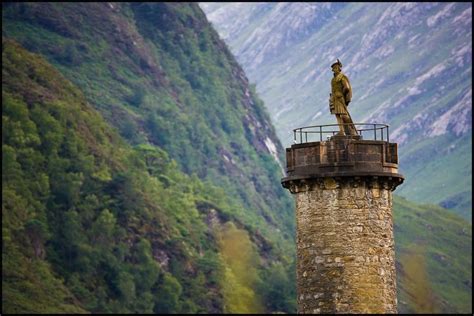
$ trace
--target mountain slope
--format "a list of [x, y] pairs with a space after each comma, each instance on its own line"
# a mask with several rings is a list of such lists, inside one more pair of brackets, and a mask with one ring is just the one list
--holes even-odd
[[[2, 203], [3, 259], [2, 288], [3, 312], [45, 312], [148, 313], [295, 312], [293, 202], [280, 186], [280, 168], [273, 157], [283, 155], [261, 103], [246, 83], [245, 76], [223, 44], [208, 27], [196, 5], [166, 4], [81, 4], [3, 4], [3, 33], [17, 38], [26, 46], [48, 58], [59, 73], [37, 55], [28, 53], [15, 44], [2, 42], [2, 129]], [[436, 231], [442, 240], [459, 226], [448, 226], [441, 214], [437, 221], [450, 229]], [[463, 250], [469, 237], [467, 233], [458, 243]], [[448, 270], [447, 280], [456, 280], [455, 271]], [[421, 215], [409, 219], [414, 222], [428, 212], [417, 212]], [[453, 304], [453, 309], [463, 311], [464, 307]], [[398, 244], [403, 251], [407, 239]], [[416, 307], [416, 298], [408, 303]], [[194, 51], [199, 47], [205, 54]], [[183, 174], [182, 170], [198, 176]]]
[[[184, 182], [181, 188], [184, 193], [156, 195], [172, 204], [179, 222], [187, 222], [193, 218], [195, 210], [186, 216], [174, 209], [189, 209], [186, 194], [209, 187], [216, 199], [196, 203], [195, 208], [207, 214], [206, 220], [223, 227], [223, 233], [235, 230], [224, 224], [232, 218], [237, 230], [244, 230], [240, 235], [247, 235], [252, 249], [256, 249], [258, 261], [253, 279], [243, 279], [235, 275], [239, 258], [222, 258], [227, 266], [225, 277], [230, 288], [213, 291], [212, 297], [227, 297], [229, 304], [240, 297], [232, 291], [252, 293], [271, 277], [274, 269], [281, 274], [279, 289], [272, 296], [264, 290], [259, 291], [259, 298], [249, 297], [238, 304], [231, 304], [235, 310], [249, 311], [249, 306], [259, 306], [258, 311], [293, 311], [295, 305], [291, 294], [294, 290], [294, 282], [281, 282], [295, 277], [289, 267], [294, 258], [294, 223], [290, 196], [280, 185], [281, 170], [277, 159], [282, 150], [260, 100], [255, 97], [242, 71], [196, 5], [182, 4], [91, 4], [87, 6], [71, 3], [13, 4], [3, 4], [2, 18], [4, 35], [15, 37], [28, 48], [47, 57], [62, 74], [67, 77], [82, 90], [87, 101], [97, 109], [132, 145], [147, 144], [159, 151], [156, 146], [163, 147], [186, 173], [199, 176], [204, 182], [196, 186], [197, 178], [173, 178], [166, 174], [159, 181]], [[177, 239], [155, 253], [157, 261], [181, 256], [181, 242]], [[192, 296], [186, 285], [193, 278], [175, 266], [172, 276], [179, 281], [182, 296]], [[192, 304], [181, 310], [196, 311], [224, 311], [222, 302], [214, 306], [203, 298], [199, 310]], [[111, 188], [130, 192], [123, 198], [132, 197], [144, 188], [130, 188], [126, 183], [140, 180], [126, 178]], [[199, 220], [195, 228], [176, 226], [173, 230], [194, 238], [193, 230], [203, 228]], [[85, 309], [99, 311], [111, 311], [113, 307], [90, 305]], [[120, 200], [117, 206], [130, 204], [134, 210], [134, 202]], [[208, 264], [213, 265], [217, 251], [213, 250]], [[185, 264], [192, 272], [197, 265]], [[65, 182], [65, 188], [75, 183], [71, 177], [71, 182]], [[248, 267], [249, 262], [240, 262], [240, 267]], [[100, 177], [110, 177], [106, 171]], [[215, 242], [225, 248], [225, 242]], [[137, 310], [127, 305], [127, 310]], [[212, 189], [216, 184], [221, 189]], [[280, 298], [275, 303], [275, 294]], [[61, 263], [55, 262], [56, 269]]]
[[303, 126], [336, 123], [335, 118], [330, 116], [327, 103], [331, 77], [330, 65], [338, 58], [342, 61], [344, 72], [349, 76], [353, 89], [353, 101], [350, 106], [351, 115], [355, 121], [385, 123], [391, 125], [391, 139], [399, 144], [400, 169], [407, 179], [396, 192], [414, 201], [436, 203], [449, 208], [468, 219], [472, 217], [472, 177], [464, 176], [472, 174], [472, 30], [472, 5], [468, 3], [332, 3], [274, 3], [230, 4], [202, 3], [202, 7], [207, 13], [208, 17], [232, 49], [252, 81], [257, 83], [257, 88], [271, 114], [282, 142], [287, 146], [292, 140], [292, 129]]
[[[283, 150], [260, 100], [252, 92], [244, 73], [196, 5], [174, 3], [128, 4], [91, 3], [86, 6], [72, 3], [29, 4], [23, 3], [6, 5], [3, 14], [3, 34], [14, 38], [31, 50], [42, 54], [69, 79], [83, 90], [88, 101], [133, 144], [150, 143], [166, 150], [179, 164], [182, 170], [226, 188], [231, 195], [240, 197], [242, 204], [253, 213], [265, 217], [272, 226], [283, 224], [290, 232], [294, 230], [289, 194], [278, 184], [281, 173], [277, 159]], [[265, 191], [255, 195], [254, 191]]]
[[398, 308], [400, 313], [472, 313], [472, 225], [454, 214], [450, 214], [444, 209], [434, 205], [418, 205], [403, 198], [395, 197], [394, 202], [394, 227], [396, 259], [397, 268]]
[[[240, 205], [218, 188], [182, 173], [163, 151], [148, 145], [128, 146], [86, 101], [83, 93], [39, 56], [28, 52], [11, 40], [2, 40], [2, 238], [2, 313], [82, 313], [87, 312], [110, 313], [166, 313], [291, 311], [291, 302], [285, 303], [274, 301], [293, 297], [291, 288], [294, 283], [287, 280], [290, 271], [284, 266], [285, 260], [272, 250], [274, 242], [251, 228], [241, 216]], [[271, 281], [272, 271], [280, 273], [281, 283], [271, 296], [264, 284]], [[236, 248], [240, 250], [238, 258], [231, 250]]]
[[[263, 263], [266, 267], [294, 260], [294, 229], [293, 208], [290, 194], [282, 188], [279, 181], [282, 175], [280, 163], [283, 151], [261, 101], [256, 96], [242, 70], [196, 4], [166, 3], [90, 3], [86, 5], [75, 3], [4, 3], [2, 13], [3, 35], [14, 38], [27, 48], [46, 57], [62, 74], [80, 88], [89, 103], [132, 144], [149, 144], [164, 149], [186, 174], [195, 175], [208, 183], [222, 188], [235, 205], [234, 212], [252, 235], [261, 236], [260, 245], [266, 249]], [[290, 292], [294, 285], [290, 283], [283, 291]], [[293, 277], [290, 272], [285, 277]]]

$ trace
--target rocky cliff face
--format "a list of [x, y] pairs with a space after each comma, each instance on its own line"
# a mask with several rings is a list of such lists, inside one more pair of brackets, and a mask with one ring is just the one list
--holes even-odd
[[[239, 57], [241, 62], [248, 67], [247, 71], [256, 72], [258, 68], [269, 60], [276, 58], [282, 50], [289, 49], [295, 45], [307, 39], [322, 26], [330, 20], [334, 13], [343, 8], [345, 4], [314, 4], [308, 3], [295, 5], [288, 3], [257, 3], [253, 5], [243, 4], [234, 4], [227, 6], [222, 6], [214, 4], [201, 4], [205, 10], [212, 10], [208, 17], [215, 24], [224, 40], [230, 41], [235, 54]], [[238, 23], [227, 23], [228, 19], [234, 18], [239, 17]], [[238, 47], [233, 43], [239, 41]]]
[[471, 173], [472, 123], [472, 5], [465, 3], [427, 3], [361, 4], [255, 3], [250, 5], [232, 4], [201, 4], [209, 18], [241, 62], [269, 109], [281, 139], [287, 146], [291, 140], [291, 129], [302, 126], [335, 123], [335, 119], [329, 115], [327, 101], [331, 76], [330, 65], [338, 57], [343, 63], [343, 70], [350, 78], [353, 89], [353, 101], [349, 107], [354, 121], [385, 123], [391, 126], [391, 139], [400, 144], [400, 168], [406, 176], [406, 182], [396, 192], [418, 202], [434, 202], [450, 208], [470, 219], [472, 211], [472, 179], [464, 175]]

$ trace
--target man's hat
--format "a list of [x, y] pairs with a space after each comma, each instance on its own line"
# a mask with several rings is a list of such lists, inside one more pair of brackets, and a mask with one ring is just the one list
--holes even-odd
[[342, 64], [339, 60], [338, 58], [337, 61], [331, 65], [331, 69], [334, 65], [338, 65], [337, 64], [342, 68]]

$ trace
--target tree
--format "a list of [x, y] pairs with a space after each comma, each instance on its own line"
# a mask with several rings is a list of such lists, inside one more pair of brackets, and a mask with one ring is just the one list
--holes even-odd
[[169, 273], [164, 273], [161, 284], [156, 288], [155, 293], [155, 300], [154, 313], [179, 313], [179, 299], [182, 292], [182, 288], [179, 282]]

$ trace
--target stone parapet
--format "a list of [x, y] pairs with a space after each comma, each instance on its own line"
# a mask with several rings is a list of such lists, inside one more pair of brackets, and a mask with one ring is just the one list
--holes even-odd
[[291, 148], [286, 148], [287, 176], [282, 179], [282, 185], [287, 188], [296, 181], [308, 179], [331, 177], [383, 177], [390, 178], [390, 181], [393, 185], [392, 189], [403, 182], [403, 176], [398, 173], [398, 165], [397, 144], [383, 141], [365, 140], [347, 138], [337, 139], [334, 138], [327, 141], [305, 143], [292, 145]]

